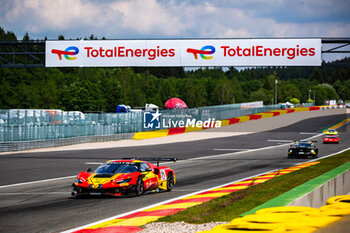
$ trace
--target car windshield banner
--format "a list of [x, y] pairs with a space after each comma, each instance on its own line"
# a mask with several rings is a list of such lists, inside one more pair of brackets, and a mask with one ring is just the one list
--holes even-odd
[[209, 39], [205, 40], [195, 39], [187, 40], [92, 40], [46, 41], [46, 67], [158, 67], [163, 66], [172, 67], [230, 66], [320, 66], [322, 61], [321, 56], [321, 39]]

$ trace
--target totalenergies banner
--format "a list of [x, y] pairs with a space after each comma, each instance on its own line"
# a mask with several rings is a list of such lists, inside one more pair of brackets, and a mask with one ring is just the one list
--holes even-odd
[[322, 61], [321, 56], [321, 39], [209, 39], [205, 40], [197, 39], [187, 40], [95, 40], [87, 41], [83, 40], [57, 41], [46, 41], [46, 67], [137, 67], [182, 66], [186, 67], [213, 66], [320, 66]]

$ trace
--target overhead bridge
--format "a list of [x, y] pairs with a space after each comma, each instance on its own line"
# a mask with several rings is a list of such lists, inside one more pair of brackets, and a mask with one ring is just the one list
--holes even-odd
[[[26, 68], [41, 67], [45, 67], [45, 40], [30, 40], [28, 41], [0, 41], [0, 67], [15, 68]], [[350, 54], [350, 38], [321, 38], [322, 48], [322, 60], [325, 61], [323, 54]], [[323, 62], [321, 66], [349, 66], [349, 63], [329, 63]], [[298, 39], [297, 37], [292, 39]]]

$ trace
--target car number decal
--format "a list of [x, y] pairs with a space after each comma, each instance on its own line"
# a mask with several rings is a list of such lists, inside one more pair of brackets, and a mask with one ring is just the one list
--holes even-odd
[[161, 169], [160, 172], [161, 176], [161, 180], [164, 180], [162, 181], [166, 180], [166, 174], [165, 170]]

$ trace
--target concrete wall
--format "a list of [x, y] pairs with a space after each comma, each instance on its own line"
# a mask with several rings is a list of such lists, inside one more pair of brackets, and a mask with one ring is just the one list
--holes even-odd
[[54, 147], [71, 145], [75, 144], [84, 143], [99, 142], [119, 140], [126, 139], [132, 139], [134, 133], [127, 133], [123, 134], [119, 134], [99, 136], [91, 136], [77, 137], [57, 139], [50, 140], [32, 141], [12, 142], [8, 142], [0, 143], [0, 152], [19, 151], [35, 149], [41, 148]]
[[334, 178], [323, 184], [309, 193], [295, 200], [289, 204], [287, 205], [292, 206], [307, 206], [311, 207], [318, 208], [325, 205], [327, 200], [331, 197], [341, 195], [345, 195], [349, 193], [350, 191], [350, 169]]

